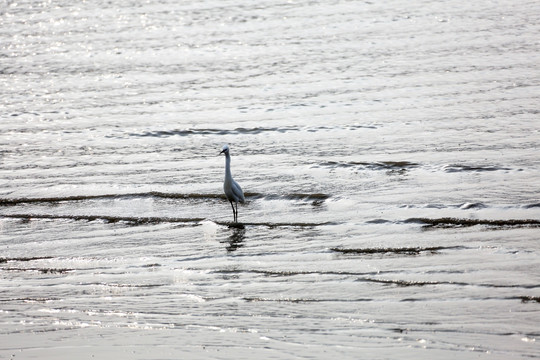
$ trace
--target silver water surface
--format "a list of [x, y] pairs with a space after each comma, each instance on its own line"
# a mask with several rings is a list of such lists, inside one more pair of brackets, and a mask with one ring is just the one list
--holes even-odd
[[[540, 263], [539, 128], [539, 5], [535, 2], [398, 1], [378, 2], [339, 1], [324, 3], [301, 1], [242, 3], [231, 1], [176, 2], [166, 1], [4, 2], [0, 5], [0, 250], [0, 357], [32, 358], [117, 357], [124, 358], [356, 358], [362, 354], [369, 358], [532, 358], [540, 356]], [[247, 203], [239, 208], [240, 227], [230, 223], [233, 214], [222, 193], [224, 159], [217, 156], [224, 142], [231, 145], [233, 175], [247, 194]]]

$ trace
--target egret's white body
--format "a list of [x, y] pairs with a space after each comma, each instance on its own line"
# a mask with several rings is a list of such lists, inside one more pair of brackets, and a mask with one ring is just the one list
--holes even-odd
[[238, 216], [238, 209], [237, 211], [238, 202], [244, 203], [245, 199], [244, 194], [240, 186], [232, 177], [230, 166], [231, 159], [228, 145], [224, 145], [220, 154], [224, 152], [226, 160], [225, 169], [225, 177], [223, 186], [225, 195], [231, 204], [233, 211], [233, 217], [235, 222], [237, 222]]

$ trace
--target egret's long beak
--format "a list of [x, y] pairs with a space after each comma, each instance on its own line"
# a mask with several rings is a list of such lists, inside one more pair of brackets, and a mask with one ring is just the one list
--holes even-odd
[[225, 150], [222, 150], [218, 155], [218, 156], [225, 152]]

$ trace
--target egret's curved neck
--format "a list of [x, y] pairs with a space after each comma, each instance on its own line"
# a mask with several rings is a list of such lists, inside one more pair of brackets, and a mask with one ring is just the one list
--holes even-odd
[[230, 166], [231, 159], [229, 154], [227, 152], [225, 155], [226, 161], [225, 172], [225, 176], [230, 178], [231, 177], [232, 177], [231, 173]]

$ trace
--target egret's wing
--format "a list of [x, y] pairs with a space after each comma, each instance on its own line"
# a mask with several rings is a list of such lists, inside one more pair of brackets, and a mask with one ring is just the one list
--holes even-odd
[[243, 203], [245, 200], [244, 194], [240, 186], [237, 182], [233, 180], [232, 183], [232, 189], [234, 194], [238, 199], [239, 202]]

